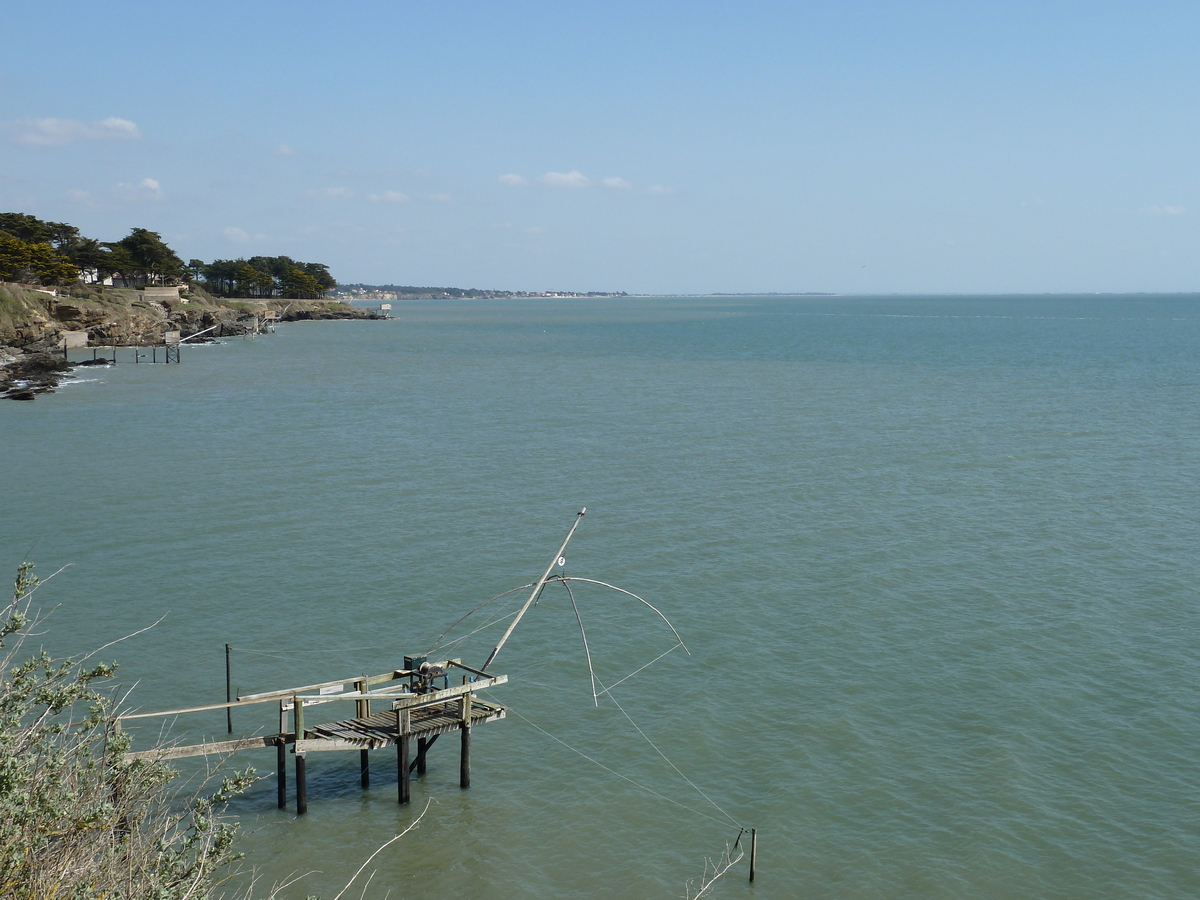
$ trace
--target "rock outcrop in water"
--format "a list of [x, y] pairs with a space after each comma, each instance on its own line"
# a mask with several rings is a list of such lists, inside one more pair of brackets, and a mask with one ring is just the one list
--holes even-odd
[[190, 293], [178, 301], [149, 299], [137, 290], [78, 285], [52, 293], [38, 286], [0, 283], [0, 398], [28, 400], [54, 389], [73, 367], [60, 356], [64, 333], [87, 331], [89, 346], [161, 345], [165, 332], [179, 330], [183, 339], [218, 325], [215, 334], [228, 336], [252, 333], [266, 315], [278, 316], [278, 321], [379, 318], [375, 312], [339, 302], [284, 300], [216, 300], [201, 292]]

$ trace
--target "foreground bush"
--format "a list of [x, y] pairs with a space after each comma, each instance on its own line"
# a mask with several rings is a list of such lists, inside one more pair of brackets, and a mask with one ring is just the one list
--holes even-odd
[[31, 612], [31, 599], [39, 584], [30, 563], [19, 567], [12, 601], [0, 619], [0, 896], [44, 900], [110, 900], [208, 898], [221, 880], [224, 867], [233, 859], [232, 843], [236, 827], [219, 814], [226, 800], [249, 784], [251, 771], [226, 777], [213, 792], [179, 802], [170, 788], [175, 771], [156, 760], [124, 760], [130, 739], [113, 726], [114, 700], [101, 686], [113, 674], [114, 666], [92, 661], [95, 655], [59, 661], [42, 652], [26, 655], [23, 645], [39, 622]]

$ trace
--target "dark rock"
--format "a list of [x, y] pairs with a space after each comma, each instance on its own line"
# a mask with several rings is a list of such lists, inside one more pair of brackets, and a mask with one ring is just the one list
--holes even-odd
[[49, 353], [36, 353], [27, 356], [16, 364], [14, 368], [26, 376], [41, 376], [69, 371], [72, 366], [65, 358]]

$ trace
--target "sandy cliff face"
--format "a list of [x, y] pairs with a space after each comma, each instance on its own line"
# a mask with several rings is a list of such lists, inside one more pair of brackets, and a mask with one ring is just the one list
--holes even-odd
[[240, 334], [253, 329], [256, 318], [270, 312], [278, 313], [284, 321], [339, 318], [371, 318], [371, 312], [342, 304], [312, 301], [214, 301], [208, 298], [196, 298], [186, 302], [148, 300], [137, 291], [109, 288], [100, 293], [79, 287], [56, 297], [27, 285], [0, 284], [0, 345], [30, 350], [46, 350], [59, 345], [64, 331], [86, 331], [91, 345], [161, 344], [165, 331], [178, 329], [184, 338], [217, 324], [223, 334]]

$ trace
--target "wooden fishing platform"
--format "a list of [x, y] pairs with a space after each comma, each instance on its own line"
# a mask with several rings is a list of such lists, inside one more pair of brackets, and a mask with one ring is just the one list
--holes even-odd
[[[403, 667], [374, 676], [360, 676], [231, 698], [228, 643], [226, 647], [227, 702], [148, 713], [132, 713], [115, 717], [114, 728], [119, 730], [123, 721], [155, 717], [161, 718], [226, 708], [228, 727], [232, 734], [232, 708], [255, 704], [276, 703], [279, 711], [278, 730], [261, 736], [125, 753], [126, 759], [151, 758], [161, 760], [224, 754], [255, 748], [275, 747], [277, 755], [278, 806], [286, 807], [286, 764], [289, 745], [295, 760], [296, 808], [301, 815], [307, 811], [307, 754], [317, 752], [359, 750], [362, 787], [370, 786], [370, 752], [396, 746], [399, 803], [410, 801], [410, 773], [425, 774], [428, 751], [441, 735], [457, 730], [460, 735], [460, 787], [470, 786], [471, 735], [473, 728], [506, 718], [506, 707], [475, 697], [479, 691], [508, 683], [507, 675], [489, 675], [487, 671], [522, 618], [550, 580], [554, 565], [565, 565], [564, 551], [587, 509], [580, 511], [556, 554], [538, 581], [516, 590], [533, 589], [482, 666], [476, 669], [455, 658], [431, 663], [425, 656], [405, 657]], [[306, 724], [304, 710], [337, 701], [355, 701], [354, 716], [311, 726]], [[449, 685], [451, 668], [463, 671], [462, 685]], [[622, 589], [614, 588], [653, 608], [649, 603]], [[415, 759], [410, 759], [410, 743], [416, 741]], [[380, 712], [372, 708], [381, 702], [388, 707]]]
[[[428, 751], [441, 735], [457, 731], [460, 735], [460, 787], [469, 788], [471, 736], [473, 728], [506, 718], [506, 707], [475, 697], [476, 692], [508, 683], [507, 675], [491, 676], [454, 658], [431, 663], [423, 657], [406, 657], [402, 668], [377, 675], [357, 677], [241, 696], [225, 703], [119, 716], [114, 727], [127, 720], [172, 716], [267, 703], [278, 704], [279, 731], [255, 737], [128, 752], [125, 758], [167, 760], [198, 756], [221, 755], [248, 749], [275, 747], [277, 755], [278, 806], [284, 809], [287, 799], [286, 775], [288, 747], [295, 760], [296, 809], [301, 815], [307, 811], [307, 754], [318, 752], [359, 750], [361, 786], [370, 787], [370, 751], [397, 747], [398, 802], [407, 803], [410, 798], [410, 775], [426, 773]], [[338, 701], [354, 701], [356, 713], [351, 717], [314, 725], [305, 724], [305, 710]], [[461, 686], [448, 684], [451, 668], [464, 670]], [[410, 759], [410, 744], [416, 742], [415, 758]], [[373, 711], [374, 704], [386, 704], [383, 710]]]

